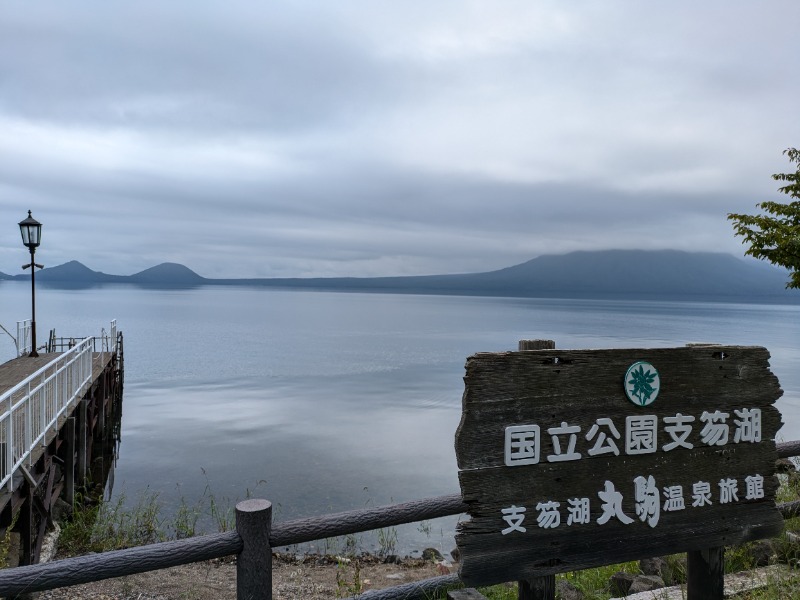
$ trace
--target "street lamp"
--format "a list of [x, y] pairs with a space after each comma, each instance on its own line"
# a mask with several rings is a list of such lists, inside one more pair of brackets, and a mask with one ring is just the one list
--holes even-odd
[[34, 259], [35, 249], [39, 246], [41, 239], [41, 232], [42, 224], [33, 218], [29, 209], [28, 217], [19, 223], [23, 244], [30, 249], [31, 260], [30, 264], [21, 266], [24, 269], [31, 268], [32, 296], [31, 342], [31, 350], [28, 356], [35, 357], [39, 356], [36, 350], [36, 332], [35, 309], [35, 268], [43, 269], [43, 265], [35, 263]]

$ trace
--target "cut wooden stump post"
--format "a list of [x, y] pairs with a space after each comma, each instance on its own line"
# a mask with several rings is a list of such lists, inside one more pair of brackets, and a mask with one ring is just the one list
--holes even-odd
[[237, 600], [272, 600], [272, 559], [269, 538], [271, 531], [272, 506], [269, 501], [262, 499], [250, 499], [237, 503], [236, 508], [236, 529], [243, 542], [243, 548], [237, 557]]
[[555, 342], [552, 340], [537, 339], [533, 340], [520, 340], [518, 347], [519, 351], [551, 349], [555, 349]]

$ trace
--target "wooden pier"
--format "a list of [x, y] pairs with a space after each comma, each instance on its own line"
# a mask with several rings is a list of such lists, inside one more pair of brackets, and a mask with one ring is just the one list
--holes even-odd
[[[60, 499], [72, 508], [77, 498], [101, 495], [114, 461], [119, 440], [123, 380], [124, 376], [122, 334], [118, 332], [115, 339], [85, 338], [81, 343], [89, 347], [84, 360], [91, 359], [90, 372], [86, 363], [82, 368], [81, 380], [75, 384], [76, 376], [62, 365], [74, 352], [66, 347], [64, 352], [43, 352], [37, 357], [23, 356], [0, 365], [0, 479], [6, 482], [0, 489], [0, 543], [8, 546], [8, 566], [38, 563], [44, 536], [53, 519], [53, 510]], [[73, 396], [59, 405], [56, 397], [69, 385], [79, 386]], [[23, 464], [17, 464], [23, 450], [27, 452]], [[29, 396], [36, 399], [20, 409]], [[21, 440], [26, 434], [28, 440], [22, 447]], [[103, 351], [93, 351], [98, 344]], [[9, 479], [9, 465], [16, 465], [11, 471]]]

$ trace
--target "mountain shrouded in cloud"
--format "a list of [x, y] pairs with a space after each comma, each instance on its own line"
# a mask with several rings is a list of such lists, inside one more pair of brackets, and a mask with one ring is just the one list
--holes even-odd
[[[232, 278], [206, 278], [180, 264], [163, 263], [130, 276], [110, 275], [92, 270], [76, 261], [41, 271], [36, 280], [49, 285], [76, 287], [106, 284], [131, 284], [160, 287], [192, 287], [202, 285], [233, 285], [274, 288], [339, 291], [505, 296], [516, 297], [569, 297], [718, 300], [800, 302], [800, 293], [785, 289], [786, 271], [765, 264], [737, 259], [723, 253], [689, 253], [677, 251], [613, 251], [577, 252], [561, 255], [546, 255], [503, 269], [482, 273], [395, 277], [285, 278], [238, 279]], [[29, 277], [23, 274], [5, 279], [23, 280]]]

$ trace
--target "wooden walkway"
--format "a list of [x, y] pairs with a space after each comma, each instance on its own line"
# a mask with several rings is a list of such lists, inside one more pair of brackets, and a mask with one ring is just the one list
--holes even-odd
[[[116, 321], [111, 322], [111, 335], [84, 339], [72, 345], [71, 340], [50, 346], [64, 351], [44, 353], [37, 357], [23, 356], [0, 364], [0, 479], [4, 480], [0, 495], [0, 538], [10, 532], [19, 538], [19, 550], [8, 558], [28, 565], [38, 561], [47, 524], [52, 521], [52, 509], [60, 496], [72, 506], [78, 491], [90, 496], [102, 488], [114, 463], [119, 437], [123, 376], [122, 333], [116, 330]], [[15, 464], [22, 457], [22, 465], [8, 465], [13, 456]], [[103, 352], [94, 352], [97, 347], [114, 349]]]
[[[52, 353], [43, 353], [34, 358], [25, 356], [14, 359], [0, 365], [0, 396], [29, 376], [63, 354], [59, 352]], [[94, 352], [92, 360], [92, 381], [96, 380], [103, 370], [111, 360], [113, 353], [109, 352]]]
[[[33, 358], [25, 356], [14, 359], [0, 365], [0, 396], [37, 371], [52, 362], [65, 353], [57, 352], [43, 353], [38, 357]], [[49, 427], [45, 433], [45, 439], [44, 444], [38, 444], [32, 451], [31, 463], [37, 462], [44, 453], [46, 448], [59, 433], [65, 422], [71, 415], [74, 407], [59, 417], [55, 427]], [[92, 352], [92, 376], [90, 380], [90, 387], [96, 383], [115, 355], [111, 352]], [[0, 402], [0, 414], [8, 410], [26, 393], [26, 389], [22, 389]], [[5, 489], [0, 489], [0, 511], [7, 503], [12, 496]], [[23, 480], [21, 473], [15, 473], [11, 489], [17, 489], [21, 484]], [[62, 363], [54, 363], [46, 372], [45, 376], [49, 377]]]

